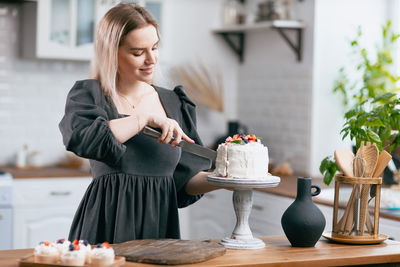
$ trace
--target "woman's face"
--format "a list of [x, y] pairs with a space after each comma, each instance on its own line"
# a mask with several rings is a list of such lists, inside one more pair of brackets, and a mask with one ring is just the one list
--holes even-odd
[[153, 25], [148, 25], [148, 26], [130, 31], [127, 35], [123, 43], [118, 50], [118, 75], [121, 80], [134, 82], [136, 81], [149, 82], [153, 79], [153, 74], [158, 58], [158, 46], [159, 40], [156, 29]]

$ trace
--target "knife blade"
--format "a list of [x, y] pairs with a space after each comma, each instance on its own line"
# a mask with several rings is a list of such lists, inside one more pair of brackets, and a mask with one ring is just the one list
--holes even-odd
[[[182, 148], [182, 150], [201, 157], [209, 159], [214, 163], [216, 159], [217, 153], [217, 152], [211, 149], [204, 147], [200, 145], [191, 143], [184, 140], [182, 140], [179, 144], [178, 146]], [[143, 133], [149, 136], [151, 136], [155, 138], [159, 138], [161, 136], [161, 132], [153, 128], [146, 126], [145, 126], [143, 130]]]

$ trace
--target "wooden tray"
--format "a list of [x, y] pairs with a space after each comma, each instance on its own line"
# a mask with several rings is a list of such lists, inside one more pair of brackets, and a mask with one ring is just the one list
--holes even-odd
[[359, 236], [361, 237], [353, 236], [348, 236], [348, 237], [343, 235], [333, 234], [329, 231], [330, 232], [325, 232], [321, 235], [329, 240], [334, 241], [339, 243], [352, 244], [378, 244], [384, 241], [388, 238], [388, 236], [384, 234], [379, 234], [375, 239], [372, 235], [371, 237], [365, 236]]
[[[61, 262], [58, 264], [54, 264], [40, 263], [34, 262], [34, 256], [35, 255], [31, 254], [27, 256], [22, 258], [18, 261], [18, 266], [23, 267], [71, 267], [71, 265], [67, 265], [61, 264]], [[110, 265], [107, 266], [109, 267], [117, 267], [121, 266], [125, 264], [125, 257], [116, 256], [113, 263]], [[84, 267], [94, 267], [94, 265], [89, 265], [85, 264]]]

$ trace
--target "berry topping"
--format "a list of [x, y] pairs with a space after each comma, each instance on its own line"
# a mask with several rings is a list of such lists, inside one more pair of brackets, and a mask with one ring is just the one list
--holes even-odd
[[72, 243], [72, 244], [77, 245], [79, 244], [79, 240], [74, 240]]
[[42, 241], [38, 243], [40, 244], [38, 245], [41, 245], [45, 243]]
[[83, 240], [83, 244], [86, 246], [88, 246], [88, 244], [89, 244], [87, 240]]
[[59, 244], [63, 244], [65, 242], [65, 238], [61, 238], [63, 239], [58, 239], [56, 243]]
[[45, 241], [42, 243], [46, 246], [49, 246], [50, 244], [50, 242], [49, 241]]
[[247, 144], [250, 142], [261, 142], [260, 139], [262, 138], [257, 137], [253, 134], [249, 135], [242, 135], [236, 134], [232, 137], [227, 137], [225, 141], [225, 144], [231, 143], [242, 144]]
[[102, 246], [101, 242], [100, 244], [99, 242], [96, 246], [96, 248], [101, 248]]
[[69, 251], [74, 251], [75, 248], [73, 244], [71, 243], [69, 246]]
[[102, 246], [106, 248], [110, 248], [110, 244], [108, 242], [104, 242], [103, 241]]
[[75, 250], [80, 250], [80, 246], [78, 245], [76, 245], [74, 246]]

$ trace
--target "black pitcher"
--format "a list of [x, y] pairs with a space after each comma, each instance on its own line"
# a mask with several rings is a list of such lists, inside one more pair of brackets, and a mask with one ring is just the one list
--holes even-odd
[[[326, 222], [323, 214], [317, 206], [313, 202], [311, 197], [318, 195], [321, 191], [320, 187], [316, 185], [311, 185], [311, 178], [307, 177], [299, 177], [297, 181], [297, 196], [295, 200], [284, 213], [281, 219], [281, 223], [285, 234], [293, 247], [313, 247], [320, 238], [325, 227]], [[312, 188], [316, 188], [316, 192], [311, 192]]]

